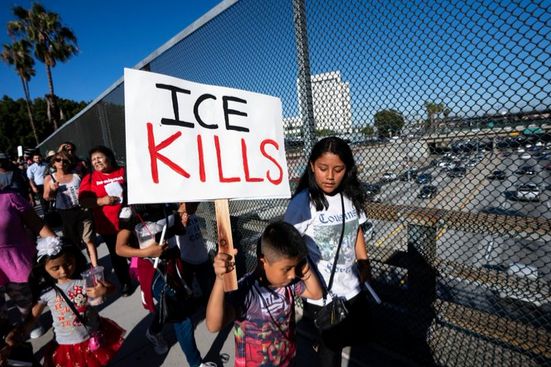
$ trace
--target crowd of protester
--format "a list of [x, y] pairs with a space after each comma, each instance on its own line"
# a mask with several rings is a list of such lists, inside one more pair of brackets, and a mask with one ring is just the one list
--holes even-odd
[[[304, 320], [314, 325], [319, 310], [338, 297], [343, 298], [349, 311], [344, 321], [330, 330], [320, 330], [312, 345], [319, 358], [313, 365], [340, 366], [342, 348], [350, 344], [351, 328], [366, 321], [364, 298], [360, 297], [363, 283], [370, 279], [370, 267], [361, 225], [366, 219], [362, 207], [365, 198], [358, 181], [354, 159], [347, 143], [338, 138], [324, 138], [315, 145], [297, 189], [293, 196], [283, 221], [269, 224], [257, 241], [257, 267], [239, 280], [237, 292], [224, 292], [224, 277], [235, 269], [236, 250], [232, 253], [209, 254], [196, 213], [199, 203], [165, 203], [129, 206], [126, 194], [126, 169], [118, 163], [112, 150], [102, 145], [91, 149], [86, 160], [77, 157], [75, 144], [66, 142], [43, 158], [38, 150], [21, 161], [11, 161], [4, 152], [0, 152], [0, 327], [2, 334], [0, 349], [0, 367], [29, 348], [28, 339], [40, 324], [40, 315], [47, 306], [52, 313], [55, 338], [48, 345], [42, 363], [46, 366], [106, 366], [124, 342], [124, 330], [113, 321], [99, 315], [93, 302], [115, 293], [127, 298], [139, 285], [143, 307], [154, 315], [145, 335], [158, 355], [166, 354], [169, 348], [163, 336], [163, 326], [170, 324], [188, 363], [192, 367], [213, 365], [204, 361], [196, 345], [192, 316], [203, 311], [209, 331], [217, 332], [232, 321], [235, 337], [235, 366], [291, 366], [295, 364], [296, 350], [295, 300], [304, 297]], [[118, 282], [111, 282], [105, 277], [90, 285], [84, 275], [86, 270], [100, 268], [97, 247], [104, 242], [109, 252], [109, 262]], [[6, 294], [17, 309], [17, 316], [7, 312]], [[329, 216], [339, 219], [329, 223], [321, 219]], [[42, 361], [31, 360], [34, 366]]]

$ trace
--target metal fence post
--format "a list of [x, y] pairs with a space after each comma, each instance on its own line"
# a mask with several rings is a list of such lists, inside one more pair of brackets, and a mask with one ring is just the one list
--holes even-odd
[[315, 134], [315, 128], [311, 84], [308, 46], [305, 7], [305, 0], [293, 0], [294, 31], [295, 35], [295, 40], [297, 52], [298, 74], [297, 84], [299, 99], [299, 107], [303, 130], [304, 147], [305, 155], [307, 158], [314, 144]]

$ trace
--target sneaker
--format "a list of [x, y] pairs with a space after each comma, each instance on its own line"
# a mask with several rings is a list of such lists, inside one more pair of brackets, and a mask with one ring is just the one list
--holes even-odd
[[199, 367], [218, 367], [218, 365], [214, 362], [204, 362], [200, 364]]
[[45, 332], [44, 328], [40, 325], [39, 325], [33, 329], [30, 333], [30, 338], [32, 339], [36, 339], [42, 336]]
[[149, 330], [149, 328], [146, 332], [146, 338], [153, 344], [154, 350], [158, 355], [162, 355], [167, 353], [169, 349], [161, 333], [155, 334], [151, 334]]

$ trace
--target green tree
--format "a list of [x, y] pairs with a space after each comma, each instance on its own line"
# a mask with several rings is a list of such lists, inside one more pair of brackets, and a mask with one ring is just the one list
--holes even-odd
[[48, 79], [49, 93], [47, 96], [48, 110], [48, 119], [53, 125], [57, 130], [60, 117], [57, 98], [54, 92], [54, 87], [52, 75], [52, 70], [58, 61], [64, 62], [74, 55], [78, 52], [77, 41], [76, 37], [70, 29], [62, 25], [60, 17], [57, 13], [48, 11], [40, 4], [34, 3], [30, 11], [18, 5], [13, 8], [13, 13], [18, 19], [8, 22], [8, 33], [13, 36], [25, 37], [33, 45], [35, 57], [45, 65]]
[[425, 108], [427, 112], [428, 122], [428, 126], [431, 130], [436, 128], [436, 124], [435, 122], [437, 117], [441, 114], [445, 117], [447, 117], [451, 111], [444, 103], [436, 103], [432, 101], [425, 101]]
[[[26, 112], [26, 101], [22, 98], [15, 100], [5, 95], [0, 101], [0, 150], [8, 151], [13, 154], [18, 144], [28, 148], [36, 146], [34, 137], [31, 131], [28, 127], [28, 118]], [[48, 122], [47, 115], [47, 101], [43, 98], [35, 98], [31, 106], [39, 141], [42, 141], [54, 132], [53, 126]], [[88, 104], [85, 102], [77, 102], [60, 98], [58, 102], [65, 112], [68, 119], [80, 112]]]
[[334, 131], [330, 129], [324, 128], [320, 129], [316, 129], [316, 135], [322, 137], [332, 136], [336, 135]]
[[386, 109], [378, 112], [374, 115], [374, 123], [380, 137], [389, 137], [391, 134], [399, 132], [402, 128], [404, 126], [405, 120], [402, 114], [398, 111], [391, 109]]
[[373, 126], [369, 125], [364, 127], [360, 130], [364, 136], [369, 137], [373, 136], [375, 134], [375, 130], [374, 130]]
[[33, 118], [31, 107], [31, 102], [29, 86], [28, 84], [30, 80], [35, 74], [34, 65], [34, 61], [30, 54], [30, 44], [25, 40], [15, 41], [13, 44], [4, 44], [2, 53], [0, 55], [1, 59], [6, 63], [14, 67], [21, 80], [24, 93], [28, 117], [37, 146], [39, 142], [36, 127]]

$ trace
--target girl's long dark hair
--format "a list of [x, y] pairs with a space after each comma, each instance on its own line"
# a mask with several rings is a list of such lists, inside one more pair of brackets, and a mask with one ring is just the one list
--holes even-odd
[[343, 139], [336, 137], [326, 137], [317, 142], [312, 149], [308, 162], [293, 196], [297, 195], [302, 190], [307, 189], [310, 195], [310, 199], [314, 204], [317, 211], [323, 210], [328, 208], [328, 203], [323, 192], [316, 182], [311, 166], [321, 156], [326, 153], [331, 153], [337, 155], [345, 165], [346, 169], [346, 173], [341, 183], [335, 192], [341, 192], [352, 201], [358, 213], [363, 212], [363, 205], [366, 200], [366, 196], [364, 191], [358, 178], [357, 168], [351, 148]]

